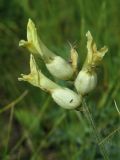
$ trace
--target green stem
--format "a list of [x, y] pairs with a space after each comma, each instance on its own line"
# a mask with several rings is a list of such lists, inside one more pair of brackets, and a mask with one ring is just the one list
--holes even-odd
[[106, 150], [104, 144], [99, 145], [99, 144], [101, 140], [100, 141], [100, 136], [95, 126], [94, 121], [88, 107], [85, 101], [84, 99], [83, 104], [83, 106], [85, 110], [85, 112], [84, 112], [86, 117], [90, 123], [93, 129], [94, 135], [95, 133], [96, 141], [100, 149], [101, 153], [103, 156], [104, 160], [109, 160], [109, 158]]

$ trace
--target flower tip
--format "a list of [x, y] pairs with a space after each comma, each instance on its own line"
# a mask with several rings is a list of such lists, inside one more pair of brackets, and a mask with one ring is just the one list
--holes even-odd
[[28, 23], [31, 23], [32, 21], [32, 19], [30, 17], [28, 20]]
[[31, 19], [28, 20], [27, 29], [27, 41], [31, 42], [35, 44], [36, 44], [37, 38], [37, 31], [36, 27], [34, 23]]
[[21, 74], [21, 77], [18, 78], [18, 81], [28, 81], [29, 82], [31, 78], [31, 77], [30, 73], [29, 75]]
[[91, 34], [89, 30], [88, 30], [86, 34], [86, 36], [90, 35]]
[[107, 46], [103, 46], [105, 47], [101, 48], [101, 52], [106, 52], [104, 53], [108, 52], [108, 47]]
[[34, 25], [33, 21], [31, 21], [33, 20], [29, 18], [28, 21], [28, 26]]
[[21, 74], [21, 77], [18, 78], [18, 81], [24, 81], [24, 80], [23, 76], [25, 75]]
[[92, 39], [92, 36], [90, 31], [88, 30], [86, 34], [86, 36], [88, 39]]
[[21, 74], [21, 77], [18, 78], [18, 81], [24, 81], [24, 74]]
[[100, 54], [101, 52], [102, 58], [106, 53], [107, 51], [108, 53], [108, 48], [109, 47], [105, 46], [104, 47], [100, 49]]
[[18, 78], [18, 81], [23, 81], [23, 78]]
[[25, 46], [27, 43], [25, 40], [20, 40], [19, 43], [19, 47]]
[[29, 18], [28, 20], [27, 29], [28, 30], [33, 31], [31, 30], [36, 29], [34, 22]]

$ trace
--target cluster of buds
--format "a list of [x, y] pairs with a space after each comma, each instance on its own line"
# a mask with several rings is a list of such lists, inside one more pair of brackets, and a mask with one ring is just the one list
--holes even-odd
[[[88, 31], [86, 35], [87, 37], [87, 49], [88, 51], [86, 59], [84, 64], [80, 72], [78, 72], [77, 62], [78, 60], [78, 54], [74, 47], [71, 46], [70, 55], [71, 53], [71, 63], [70, 63], [66, 61], [61, 57], [57, 55], [47, 48], [46, 46], [41, 40], [38, 36], [37, 31], [37, 30], [34, 23], [29, 19], [27, 27], [27, 41], [23, 40], [19, 41], [19, 46], [22, 46], [26, 48], [30, 51], [30, 74], [27, 75], [21, 74], [21, 78], [17, 78], [21, 81], [26, 81], [35, 86], [38, 87], [44, 91], [49, 93], [55, 102], [60, 106], [66, 109], [76, 109], [81, 106], [83, 99], [83, 97], [94, 89], [97, 83], [97, 80], [96, 67], [102, 59], [107, 51], [108, 51], [107, 47], [104, 47], [99, 50], [97, 50], [97, 48], [92, 36], [90, 32]], [[59, 79], [64, 80], [73, 80], [76, 91], [74, 91], [64, 86], [61, 86], [57, 84], [45, 76], [42, 72], [39, 66], [40, 66], [38, 61], [36, 61], [36, 55], [41, 58], [44, 62], [50, 74]]]

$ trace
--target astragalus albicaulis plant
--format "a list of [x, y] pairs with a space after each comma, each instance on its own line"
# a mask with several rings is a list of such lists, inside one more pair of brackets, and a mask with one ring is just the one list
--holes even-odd
[[[71, 59], [71, 63], [70, 63], [65, 60], [60, 56], [57, 55], [47, 48], [38, 35], [37, 30], [34, 23], [33, 23], [31, 19], [29, 19], [27, 26], [27, 40], [21, 40], [18, 45], [28, 49], [30, 53], [30, 73], [27, 75], [21, 74], [21, 78], [18, 79], [21, 81], [26, 81], [35, 86], [40, 88], [42, 90], [49, 93], [53, 99], [59, 106], [69, 110], [74, 109], [79, 110], [80, 106], [84, 104], [85, 95], [90, 93], [96, 86], [97, 82], [97, 77], [96, 68], [99, 64], [103, 58], [108, 49], [105, 45], [102, 49], [97, 49], [96, 43], [95, 43], [91, 34], [89, 30], [86, 34], [87, 40], [87, 56], [85, 61], [80, 71], [78, 71], [77, 63], [78, 59], [78, 54], [74, 47], [71, 47], [70, 54]], [[44, 75], [40, 68], [38, 62], [35, 57], [40, 57], [40, 59], [42, 59], [51, 75], [61, 80], [73, 81], [74, 86], [74, 90], [72, 90], [66, 87], [67, 86], [62, 86], [54, 82]]]
[[[60, 106], [66, 109], [77, 109], [82, 103], [84, 96], [90, 92], [96, 87], [97, 81], [96, 67], [102, 59], [108, 50], [106, 46], [98, 50], [91, 34], [89, 30], [86, 34], [87, 38], [87, 49], [88, 51], [87, 56], [82, 68], [76, 76], [78, 55], [76, 50], [75, 49], [71, 47], [71, 63], [69, 63], [62, 58], [51, 51], [45, 45], [40, 38], [37, 33], [37, 30], [34, 23], [33, 23], [31, 19], [29, 19], [27, 26], [27, 41], [23, 40], [19, 41], [19, 46], [21, 46], [25, 47], [29, 50], [30, 54], [30, 74], [27, 75], [21, 74], [21, 78], [18, 79], [21, 81], [26, 81], [48, 93], [52, 96], [53, 100]], [[41, 70], [38, 66], [38, 61], [37, 63], [35, 58], [34, 58], [36, 55], [41, 58], [44, 62], [48, 70], [53, 76], [62, 80], [70, 80], [74, 81], [74, 85], [76, 90], [76, 92], [64, 86], [61, 86], [57, 84], [48, 78], [43, 74]]]

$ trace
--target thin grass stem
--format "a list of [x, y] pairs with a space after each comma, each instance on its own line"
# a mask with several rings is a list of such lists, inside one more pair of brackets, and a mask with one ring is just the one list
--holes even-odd
[[83, 104], [83, 106], [85, 110], [84, 114], [85, 114], [86, 117], [90, 123], [93, 129], [93, 131], [95, 135], [96, 141], [100, 149], [101, 153], [103, 156], [104, 160], [109, 160], [109, 158], [106, 150], [104, 144], [99, 145], [100, 141], [101, 142], [99, 133], [98, 132], [95, 126], [95, 124], [91, 114], [87, 105], [84, 99]]

